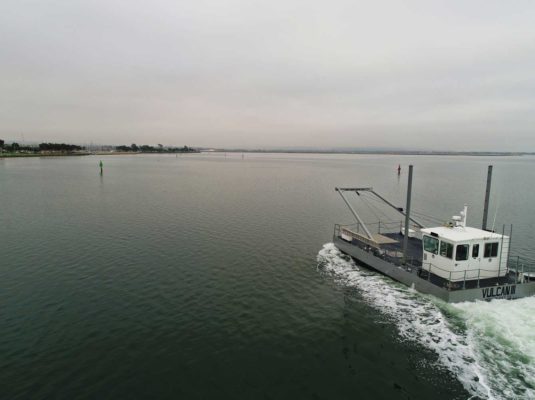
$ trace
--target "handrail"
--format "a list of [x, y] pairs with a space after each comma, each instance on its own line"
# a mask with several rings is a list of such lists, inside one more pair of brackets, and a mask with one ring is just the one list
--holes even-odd
[[[366, 226], [370, 230], [374, 231], [381, 234], [384, 233], [397, 233], [402, 232], [403, 228], [403, 221], [395, 221], [387, 220], [389, 221], [365, 222], [362, 224], [358, 223], [340, 225], [341, 228], [354, 229], [358, 232]], [[411, 223], [410, 229], [415, 231], [419, 231], [421, 229], [416, 225]]]
[[[458, 274], [462, 275], [466, 273], [479, 271], [488, 272], [494, 272], [497, 270], [493, 269], [486, 269], [482, 268], [476, 269], [471, 269], [456, 271], [450, 271], [450, 270], [439, 267], [429, 262], [427, 263], [422, 263], [422, 267], [427, 266], [431, 267], [435, 270], [438, 270], [443, 272], [448, 273], [452, 272], [452, 274]], [[461, 280], [463, 279], [458, 279]]]
[[508, 268], [515, 271], [522, 270], [526, 272], [535, 272], [535, 260], [525, 257], [509, 255], [507, 262]]
[[[375, 222], [363, 222], [367, 225], [379, 225], [377, 224], [385, 225], [389, 225], [397, 227], [398, 226], [400, 221], [394, 220], [379, 220]], [[354, 223], [350, 224], [337, 224], [343, 227], [348, 226], [352, 226], [359, 225], [358, 221]]]

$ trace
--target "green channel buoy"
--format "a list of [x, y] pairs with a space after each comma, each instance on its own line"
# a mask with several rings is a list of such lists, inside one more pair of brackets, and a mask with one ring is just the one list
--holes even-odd
[[103, 172], [103, 163], [101, 159], [99, 163], [100, 169], [100, 173], [102, 176]]

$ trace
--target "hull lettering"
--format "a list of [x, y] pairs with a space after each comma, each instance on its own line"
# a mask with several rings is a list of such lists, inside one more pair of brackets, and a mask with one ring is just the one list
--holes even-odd
[[501, 286], [485, 288], [482, 289], [482, 296], [484, 299], [499, 298], [510, 298], [514, 297], [516, 290], [516, 285], [508, 285], [506, 286]]

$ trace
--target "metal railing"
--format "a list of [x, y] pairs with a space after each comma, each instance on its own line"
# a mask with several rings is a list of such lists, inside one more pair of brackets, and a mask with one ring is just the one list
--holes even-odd
[[529, 259], [525, 257], [517, 256], [509, 256], [507, 261], [508, 271], [510, 271], [516, 275], [516, 281], [519, 282], [524, 281], [528, 277], [535, 277], [535, 260]]
[[[475, 286], [475, 288], [481, 288], [481, 280], [493, 279], [498, 280], [489, 285], [483, 287], [494, 286], [499, 279], [503, 278], [507, 279], [508, 271], [502, 276], [495, 277], [496, 270], [483, 269], [483, 268], [458, 271], [447, 270], [439, 267], [431, 263], [422, 263], [422, 271], [425, 271], [426, 280], [431, 281], [433, 275], [446, 281], [446, 288], [449, 290], [467, 289], [467, 281], [469, 286]], [[518, 282], [518, 278], [514, 280]]]
[[[370, 223], [366, 222], [364, 223], [369, 229], [371, 231], [379, 234], [388, 233], [398, 233], [402, 232], [403, 228], [403, 221], [382, 221], [378, 220], [380, 221]], [[361, 223], [355, 223], [351, 224], [343, 225], [338, 224], [334, 226], [337, 226], [355, 231], [357, 233], [364, 232], [364, 230]], [[414, 224], [411, 224], [410, 229], [417, 231], [421, 228]]]

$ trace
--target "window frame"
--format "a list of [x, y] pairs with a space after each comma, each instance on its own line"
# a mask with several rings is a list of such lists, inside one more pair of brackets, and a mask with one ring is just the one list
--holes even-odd
[[[472, 258], [478, 258], [479, 256], [479, 250], [480, 244], [478, 243], [472, 245], [472, 253], [471, 251]], [[474, 256], [474, 252], [475, 250], [475, 254]]]
[[[423, 238], [423, 247], [424, 251], [426, 251], [432, 254], [438, 255], [439, 253], [440, 242], [438, 238], [432, 236], [426, 235], [424, 235]], [[427, 250], [426, 243], [427, 245], [426, 240], [430, 240], [436, 243], [436, 251], [433, 251]]]
[[[441, 240], [440, 239], [439, 255], [445, 258], [452, 259], [453, 261], [453, 254], [455, 246], [451, 243], [447, 241]], [[446, 251], [444, 256], [442, 253], [443, 243], [444, 245], [445, 243]]]
[[[466, 243], [464, 244], [457, 244], [455, 247], [455, 261], [466, 261], [469, 259], [470, 255], [470, 244], [466, 244]], [[458, 258], [459, 251], [458, 253], [458, 251], [459, 247], [463, 247], [466, 248], [465, 256], [466, 257], [462, 259]]]
[[[486, 258], [494, 258], [498, 257], [499, 251], [499, 242], [487, 242], [489, 243], [485, 243], [484, 249], [484, 253], [483, 257]], [[490, 248], [490, 255], [487, 255], [487, 249]], [[493, 247], [488, 247], [491, 246]], [[495, 248], [495, 253], [494, 251]]]

